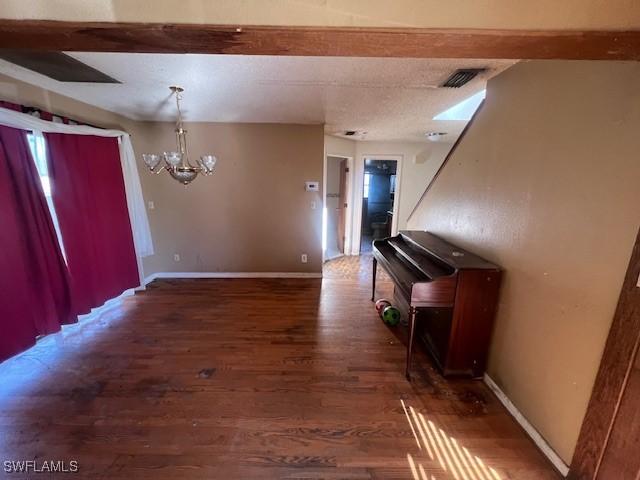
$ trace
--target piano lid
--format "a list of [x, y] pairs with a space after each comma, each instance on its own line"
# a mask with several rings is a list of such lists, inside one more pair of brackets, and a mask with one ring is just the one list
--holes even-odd
[[408, 242], [410, 242], [425, 250], [445, 263], [457, 269], [485, 269], [500, 270], [500, 267], [474, 254], [449, 243], [435, 235], [425, 231], [400, 231], [400, 235]]

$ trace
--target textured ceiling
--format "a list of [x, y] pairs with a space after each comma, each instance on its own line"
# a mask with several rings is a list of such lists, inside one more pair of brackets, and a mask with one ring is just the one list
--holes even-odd
[[[324, 123], [327, 134], [338, 134], [346, 130], [355, 130], [368, 133], [354, 137], [367, 140], [404, 141], [424, 140], [425, 131], [444, 131], [449, 142], [455, 139], [466, 122], [432, 121], [435, 115], [484, 88], [487, 79], [512, 65], [514, 61], [478, 60], [257, 56], [108, 53], [70, 53], [74, 57], [122, 82], [118, 84], [88, 84], [62, 83], [0, 60], [0, 72], [10, 76], [137, 120], [175, 120], [175, 104], [169, 97], [168, 85], [177, 84], [185, 88], [183, 110], [186, 121], [295, 123]], [[487, 71], [460, 89], [437, 88], [456, 68], [488, 67]]]

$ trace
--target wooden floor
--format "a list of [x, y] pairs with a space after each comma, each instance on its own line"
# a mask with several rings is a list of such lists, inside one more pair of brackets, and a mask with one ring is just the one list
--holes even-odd
[[[370, 479], [375, 478], [437, 480], [555, 479], [559, 477], [481, 381], [445, 381], [432, 370], [424, 353], [418, 352], [413, 384], [405, 381], [402, 329], [390, 330], [381, 323], [369, 299], [369, 282], [365, 275], [348, 278], [342, 269], [327, 268], [327, 279], [160, 280], [99, 319], [64, 328], [63, 333], [46, 338], [28, 352], [0, 365], [0, 460], [78, 460], [80, 474], [69, 474], [68, 478], [117, 479]], [[66, 478], [66, 474], [12, 475], [7, 478]], [[391, 285], [383, 283], [379, 294], [389, 291]]]

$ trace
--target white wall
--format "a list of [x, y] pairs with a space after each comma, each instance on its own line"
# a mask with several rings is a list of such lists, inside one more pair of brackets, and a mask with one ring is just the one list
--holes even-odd
[[326, 248], [324, 258], [329, 259], [334, 257], [341, 253], [338, 248], [338, 213], [340, 185], [340, 167], [341, 163], [344, 159], [340, 157], [327, 156], [326, 175], [326, 190], [325, 197], [326, 201], [325, 206], [327, 210], [326, 231]]
[[325, 151], [327, 155], [337, 155], [353, 158], [351, 195], [347, 202], [351, 207], [348, 211], [354, 226], [351, 232], [345, 250], [352, 254], [357, 254], [359, 250], [360, 238], [360, 231], [357, 227], [360, 223], [362, 208], [362, 194], [364, 167], [364, 158], [369, 157], [398, 157], [399, 161], [397, 181], [398, 186], [396, 196], [397, 209], [396, 230], [406, 229], [409, 216], [429, 183], [437, 171], [452, 146], [452, 143], [416, 142], [388, 142], [358, 141], [325, 135]]

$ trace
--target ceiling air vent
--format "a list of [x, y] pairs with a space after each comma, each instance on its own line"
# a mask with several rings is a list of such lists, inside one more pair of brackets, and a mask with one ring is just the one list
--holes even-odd
[[53, 79], [63, 82], [106, 83], [120, 83], [119, 81], [62, 52], [44, 52], [13, 50], [6, 50], [4, 49], [0, 51], [0, 58]]
[[486, 68], [475, 68], [471, 69], [460, 69], [455, 71], [440, 87], [453, 88], [458, 88], [464, 85], [470, 81], [474, 78], [480, 73], [486, 71]]
[[364, 138], [367, 134], [369, 132], [362, 130], [346, 130], [341, 133], [340, 134], [347, 137], [357, 137]]

